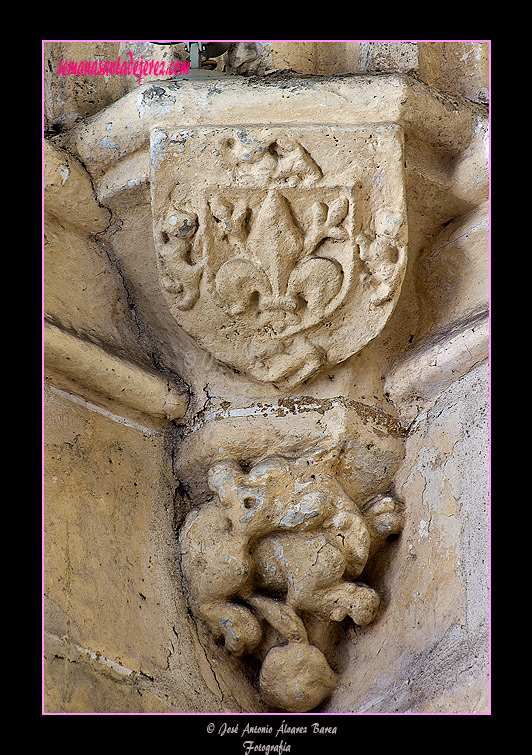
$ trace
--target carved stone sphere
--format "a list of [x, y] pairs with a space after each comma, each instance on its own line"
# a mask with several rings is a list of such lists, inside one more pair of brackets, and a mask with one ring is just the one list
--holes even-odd
[[335, 686], [335, 676], [322, 652], [315, 646], [299, 642], [290, 642], [285, 645], [272, 648], [267, 655], [262, 666], [260, 676], [260, 685], [264, 699], [276, 708], [290, 712], [305, 712], [313, 709], [329, 696]]

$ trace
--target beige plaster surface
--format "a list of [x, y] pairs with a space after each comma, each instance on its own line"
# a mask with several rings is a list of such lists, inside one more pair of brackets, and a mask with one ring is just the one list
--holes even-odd
[[69, 395], [50, 387], [46, 391], [45, 419], [46, 423], [44, 464], [46, 471], [44, 494], [45, 604], [45, 709], [58, 712], [106, 712], [108, 704], [116, 711], [188, 710], [198, 708], [216, 709], [218, 704], [201, 680], [194, 653], [183, 594], [175, 579], [176, 545], [172, 535], [175, 512], [176, 482], [171, 476], [166, 437], [155, 430], [121, 422], [96, 407], [71, 400]]
[[444, 391], [429, 411], [419, 416], [407, 439], [405, 457], [395, 480], [409, 514], [403, 532], [380, 562], [376, 561], [367, 578], [384, 595], [381, 615], [370, 628], [354, 630], [348, 651], [349, 662], [344, 660], [342, 680], [326, 709], [332, 712], [347, 709], [363, 712], [484, 713], [489, 709], [489, 618], [486, 613], [489, 597], [490, 581], [488, 464], [487, 366], [485, 361]]

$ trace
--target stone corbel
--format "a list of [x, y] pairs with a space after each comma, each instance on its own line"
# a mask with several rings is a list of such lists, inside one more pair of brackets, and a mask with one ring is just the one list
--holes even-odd
[[343, 490], [330, 466], [305, 456], [294, 459], [272, 455], [255, 464], [246, 473], [235, 459], [222, 459], [209, 468], [207, 478], [214, 499], [187, 517], [180, 534], [183, 573], [188, 583], [190, 604], [195, 616], [206, 624], [213, 637], [222, 639], [227, 650], [238, 656], [254, 652], [261, 658], [260, 689], [265, 701], [276, 708], [293, 712], [309, 711], [320, 704], [334, 689], [335, 675], [324, 653], [310, 635], [303, 617], [310, 617], [311, 627], [318, 621], [326, 626], [349, 617], [356, 625], [365, 626], [375, 618], [380, 602], [376, 591], [359, 580], [369, 556], [389, 535], [399, 533], [402, 527], [402, 510], [393, 497], [386, 495], [373, 496], [360, 508]]
[[[407, 261], [407, 228], [404, 186], [402, 129], [395, 124], [336, 126], [319, 125], [155, 128], [151, 133], [151, 188], [155, 245], [161, 286], [170, 311], [180, 326], [218, 360], [267, 385], [273, 385], [287, 396], [318, 373], [351, 357], [377, 336], [390, 316], [400, 292]], [[282, 438], [256, 457], [211, 447], [211, 462], [204, 472], [212, 499], [189, 514], [180, 531], [182, 566], [193, 614], [230, 653], [241, 657], [255, 652], [261, 661], [259, 685], [263, 701], [277, 709], [302, 712], [319, 706], [334, 688], [335, 675], [327, 660], [328, 648], [316, 646], [305, 622], [322, 623], [322, 640], [328, 624], [348, 618], [361, 627], [375, 619], [380, 602], [376, 591], [359, 580], [369, 557], [386, 538], [402, 529], [402, 508], [392, 495], [380, 491], [372, 469], [373, 488], [366, 497], [347, 495], [335, 470], [342, 452], [334, 447], [329, 429], [328, 438], [302, 454], [301, 447], [284, 454]], [[355, 412], [350, 430], [358, 434], [359, 419]], [[266, 420], [256, 431], [269, 436]]]
[[[262, 708], [304, 713], [323, 703], [336, 685], [330, 655], [333, 628], [345, 620], [360, 626], [370, 625], [381, 609], [378, 593], [364, 581], [365, 566], [391, 535], [400, 534], [407, 513], [394, 486], [394, 474], [404, 452], [406, 419], [363, 400], [315, 389], [324, 373], [331, 375], [380, 337], [398, 305], [412, 252], [416, 255], [436, 226], [464, 211], [473, 192], [478, 206], [485, 192], [458, 157], [475, 162], [480, 128], [477, 113], [456, 109], [406, 78], [382, 76], [286, 84], [282, 99], [272, 85], [254, 87], [235, 79], [219, 82], [170, 82], [140, 88], [65, 136], [62, 143], [82, 160], [91, 175], [99, 201], [130, 218], [137, 209], [127, 196], [141, 197], [152, 227], [137, 239], [138, 226], [131, 220], [129, 247], [115, 236], [116, 252], [134, 280], [145, 314], [176, 372], [181, 344], [209, 356], [217, 377], [227, 397], [200, 411], [194, 400], [187, 414], [181, 397], [172, 395], [172, 412], [156, 381], [151, 396], [180, 427], [174, 468], [191, 502], [178, 533], [184, 583], [193, 617], [203, 629], [203, 642], [237, 660], [245, 677], [248, 661], [259, 665], [258, 686]], [[407, 396], [412, 370], [399, 359], [387, 385], [390, 393]], [[409, 238], [408, 217], [420, 218], [414, 238]]]
[[175, 464], [183, 486], [196, 505], [186, 517], [179, 533], [183, 575], [186, 581], [191, 610], [206, 630], [201, 636], [210, 659], [217, 658], [220, 647], [243, 665], [243, 675], [250, 658], [260, 665], [258, 684], [264, 709], [306, 712], [321, 704], [333, 691], [337, 678], [331, 659], [340, 624], [345, 620], [361, 627], [369, 625], [383, 608], [378, 593], [364, 581], [363, 571], [369, 561], [386, 545], [388, 537], [402, 532], [405, 508], [393, 491], [393, 477], [403, 457], [404, 427], [386, 414], [369, 410], [366, 405], [344, 399], [320, 400], [307, 396], [206, 413], [195, 425], [184, 428]]

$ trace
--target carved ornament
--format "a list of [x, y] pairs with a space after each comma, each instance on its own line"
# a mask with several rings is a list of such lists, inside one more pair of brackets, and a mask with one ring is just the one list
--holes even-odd
[[[213, 495], [212, 501], [191, 512], [180, 530], [181, 564], [188, 588], [191, 610], [232, 655], [241, 656], [252, 653], [262, 660], [259, 681], [262, 699], [273, 708], [295, 712], [312, 710], [331, 694], [337, 678], [326, 657], [327, 635], [331, 624], [349, 618], [355, 625], [366, 626], [376, 617], [380, 601], [376, 591], [359, 580], [369, 557], [389, 536], [402, 530], [403, 508], [391, 495], [372, 496], [359, 507], [345, 492], [332, 471], [329, 461], [312, 455], [294, 459], [274, 455], [258, 462], [246, 473], [234, 458], [213, 463], [208, 473], [208, 483]], [[314, 630], [319, 622], [322, 650], [310, 640], [308, 627]]]
[[170, 310], [181, 327], [218, 360], [261, 381], [292, 387], [300, 384], [325, 367], [334, 365], [360, 350], [379, 333], [392, 312], [402, 284], [406, 262], [406, 217], [404, 198], [401, 130], [391, 123], [372, 128], [319, 126], [293, 127], [197, 127], [175, 131], [156, 129], [151, 134], [152, 192], [155, 242], [160, 282]]
[[[401, 290], [407, 258], [407, 239], [404, 191], [402, 130], [392, 123], [369, 126], [277, 126], [157, 128], [151, 132], [151, 182], [154, 239], [161, 290], [175, 322], [216, 359], [261, 382], [290, 390], [356, 353], [380, 333], [391, 314]], [[192, 614], [230, 654], [243, 659], [253, 654], [260, 662], [259, 688], [264, 703], [273, 708], [295, 712], [309, 711], [322, 703], [334, 688], [336, 676], [326, 657], [330, 628], [346, 619], [362, 627], [374, 620], [380, 605], [377, 592], [360, 579], [369, 557], [388, 536], [402, 530], [402, 507], [392, 496], [382, 492], [351, 498], [338, 481], [330, 452], [322, 456], [316, 449], [284, 455], [279, 422], [272, 435], [275, 452], [249, 460], [237, 454], [215, 452], [205, 472], [211, 496], [189, 514], [180, 530], [181, 564]], [[266, 435], [267, 418], [260, 433]]]

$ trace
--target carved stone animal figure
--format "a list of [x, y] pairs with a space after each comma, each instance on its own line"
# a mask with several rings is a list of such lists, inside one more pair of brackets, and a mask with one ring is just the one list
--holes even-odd
[[198, 227], [197, 214], [179, 209], [172, 209], [160, 225], [159, 236], [160, 241], [157, 258], [161, 276], [161, 283], [165, 291], [174, 298], [174, 306], [179, 310], [186, 310], [192, 308], [199, 295], [199, 281], [204, 269], [201, 264], [192, 262], [190, 258], [194, 236]]
[[258, 463], [246, 474], [236, 461], [230, 460], [215, 463], [209, 471], [208, 484], [215, 495], [212, 502], [189, 514], [181, 530], [180, 537], [183, 571], [188, 584], [190, 604], [195, 615], [206, 623], [215, 637], [223, 637], [227, 648], [235, 654], [250, 652], [261, 640], [261, 627], [257, 618], [244, 604], [247, 598], [250, 606], [257, 591], [284, 596], [285, 604], [293, 610], [315, 613], [334, 621], [340, 621], [349, 615], [356, 624], [364, 625], [372, 621], [379, 604], [377, 593], [367, 585], [351, 581], [361, 574], [370, 553], [387, 535], [401, 530], [402, 518], [396, 502], [388, 496], [379, 496], [368, 503], [364, 512], [360, 511], [331, 474], [294, 464], [281, 457], [270, 457]]
[[209, 472], [209, 487], [215, 494], [214, 501], [190, 513], [181, 529], [180, 540], [183, 571], [188, 584], [190, 605], [195, 615], [205, 622], [216, 637], [223, 637], [227, 648], [237, 655], [249, 651], [260, 642], [261, 628], [258, 620], [249, 609], [232, 599], [236, 596], [244, 599], [253, 592], [251, 549], [260, 538], [275, 531], [293, 531], [317, 528], [333, 511], [332, 504], [318, 487], [310, 485], [303, 491], [298, 490], [297, 478], [286, 459], [271, 457], [257, 463], [247, 475], [236, 462], [231, 460], [215, 463]]
[[299, 612], [303, 611], [319, 615], [331, 621], [342, 621], [348, 614], [355, 624], [363, 626], [369, 624], [374, 618], [380, 603], [377, 593], [367, 585], [355, 581], [364, 569], [370, 553], [376, 549], [388, 535], [399, 532], [402, 527], [402, 509], [391, 496], [378, 496], [369, 501], [363, 513], [359, 510], [332, 477], [322, 481], [322, 488], [327, 491], [327, 497], [337, 510], [323, 521], [319, 530], [310, 533], [286, 532], [274, 533], [262, 539], [253, 550], [256, 585], [274, 594], [285, 594], [286, 605]]

